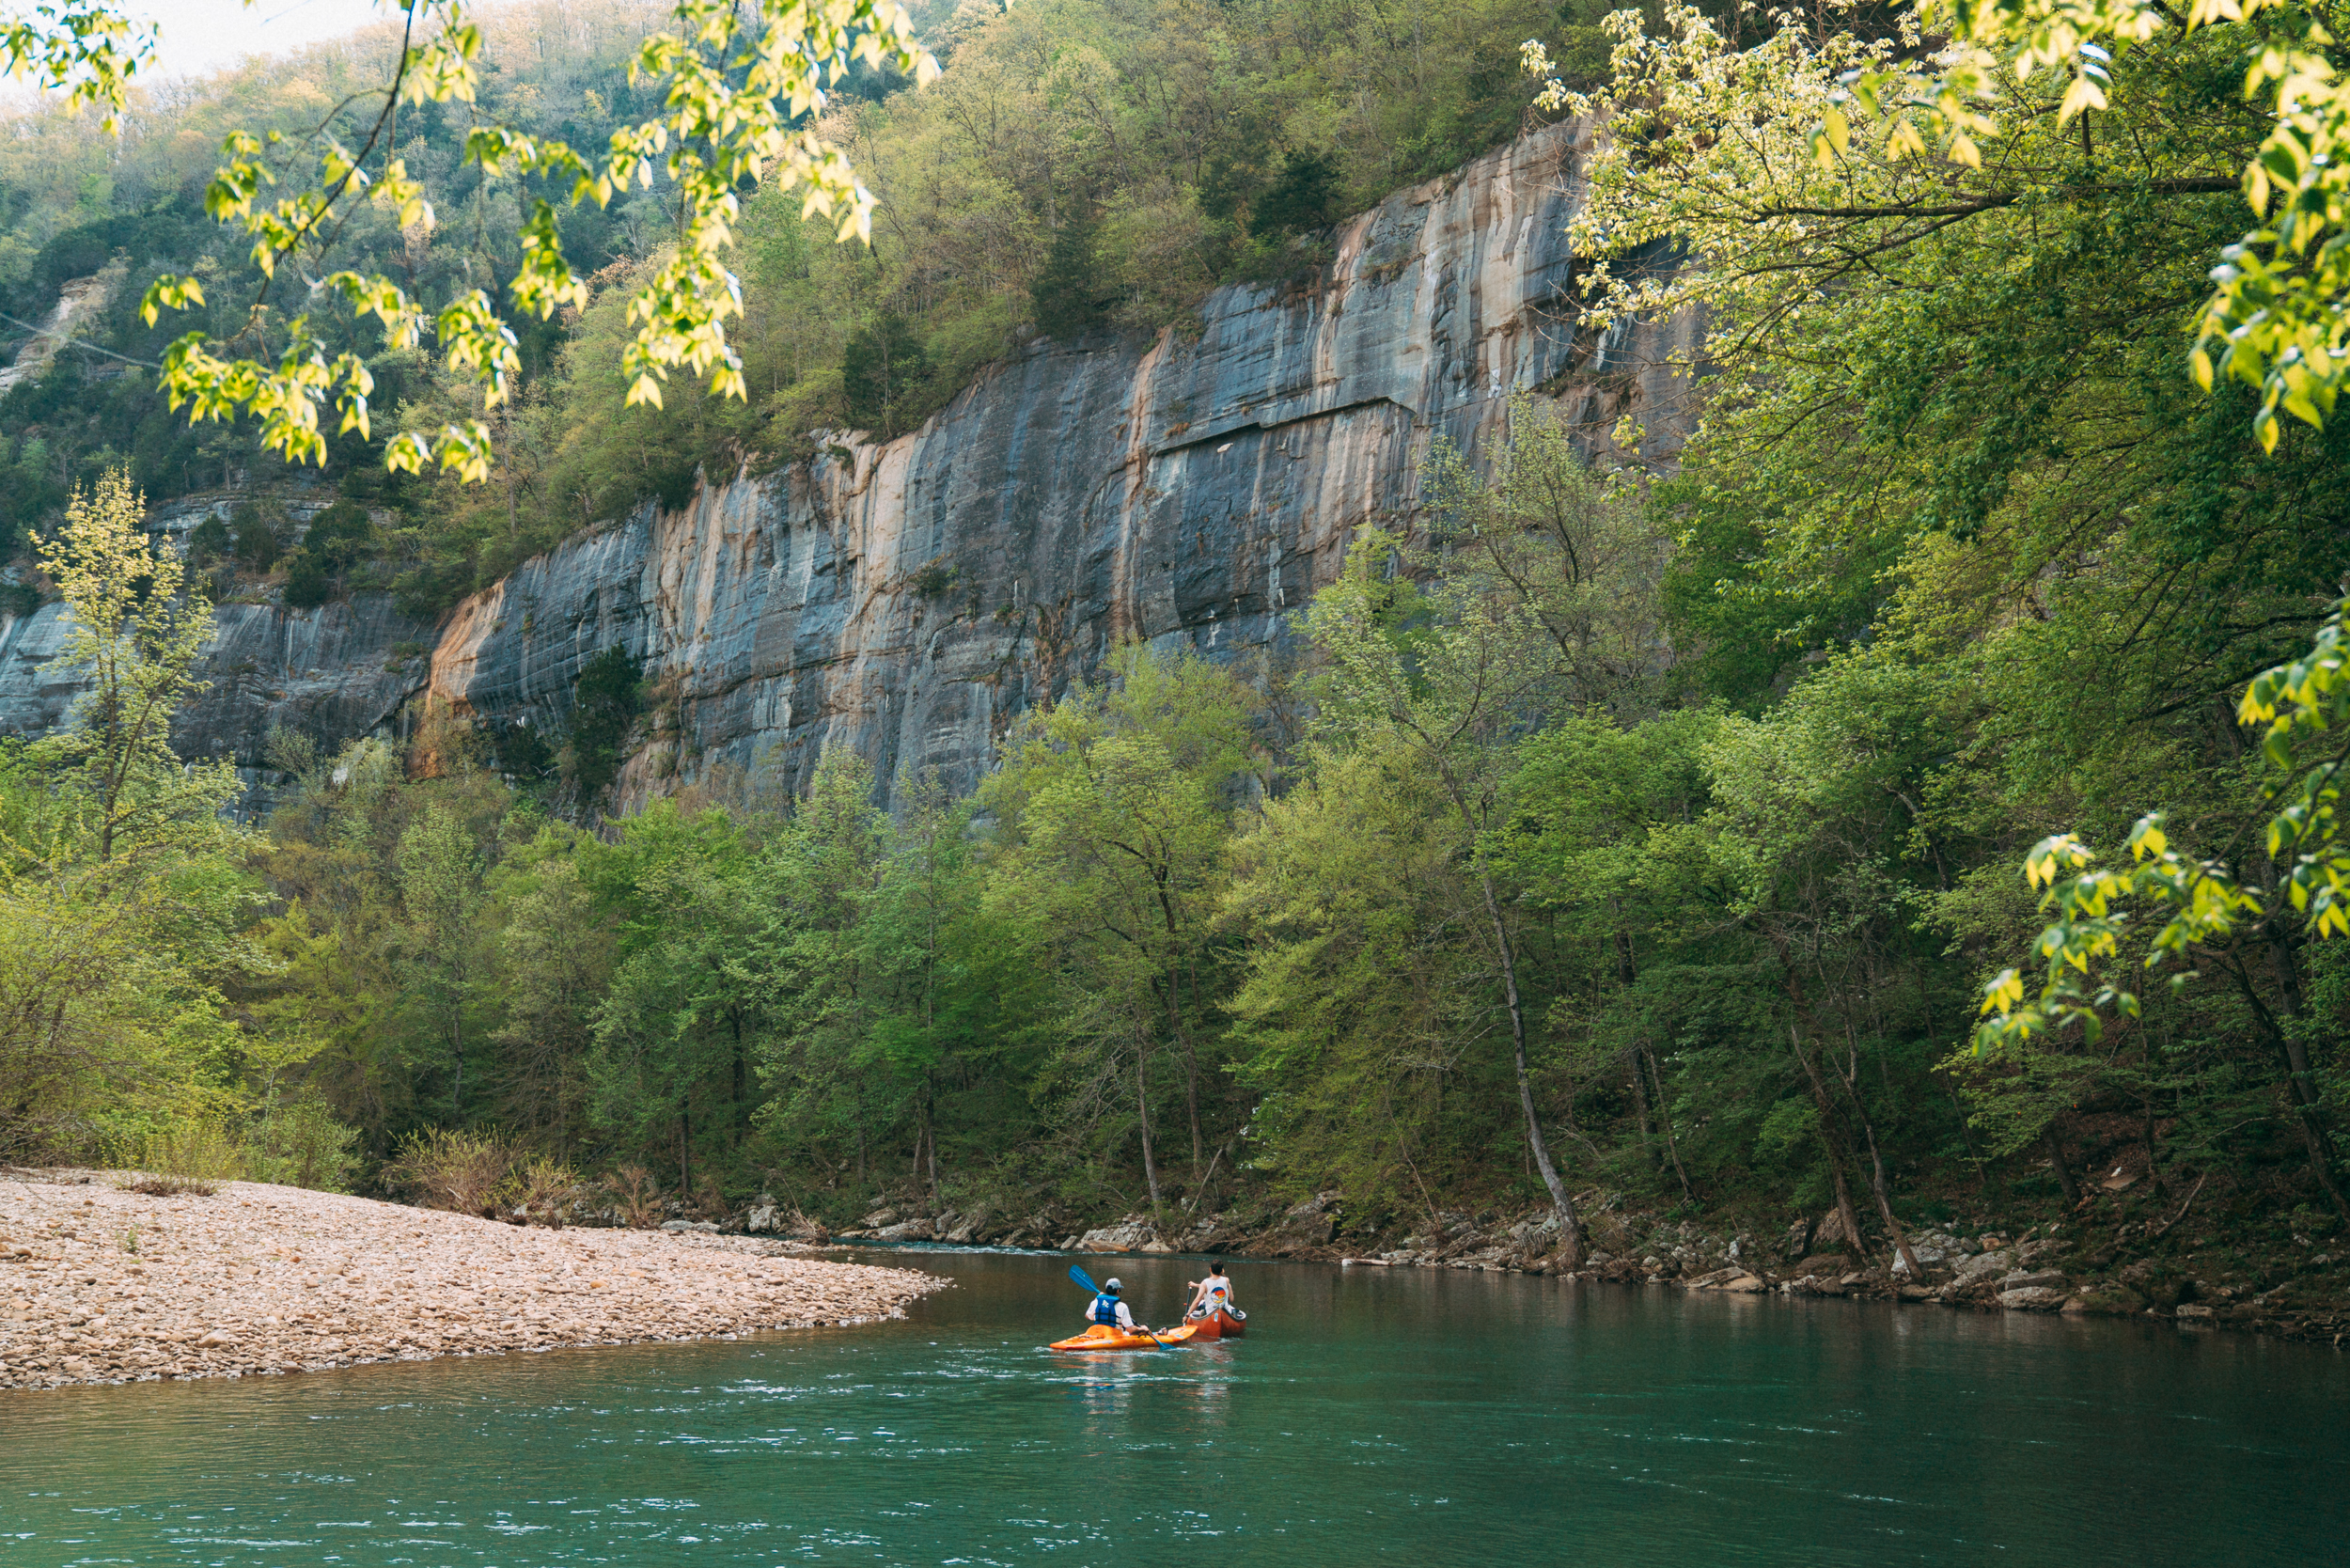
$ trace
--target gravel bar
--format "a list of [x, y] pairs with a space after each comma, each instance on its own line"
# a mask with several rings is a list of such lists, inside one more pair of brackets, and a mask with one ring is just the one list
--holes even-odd
[[798, 1256], [792, 1244], [750, 1238], [603, 1229], [539, 1230], [341, 1195], [249, 1183], [225, 1183], [214, 1195], [147, 1196], [129, 1191], [108, 1173], [26, 1171], [0, 1181], [0, 1389], [320, 1370], [377, 1361], [732, 1335], [765, 1329], [854, 1324], [899, 1314], [909, 1301], [948, 1283], [939, 1276]]

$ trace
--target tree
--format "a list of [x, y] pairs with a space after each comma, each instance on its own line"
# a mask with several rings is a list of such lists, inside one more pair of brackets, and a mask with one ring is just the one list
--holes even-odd
[[1261, 238], [1317, 229], [1333, 221], [1338, 170], [1330, 160], [1319, 152], [1292, 150], [1284, 155], [1280, 172], [1253, 206], [1249, 223], [1250, 233]]
[[1553, 1159], [1536, 1104], [1530, 1061], [1527, 998], [1521, 986], [1517, 935], [1489, 853], [1489, 836], [1500, 825], [1504, 745], [1511, 731], [1543, 713], [1559, 668], [1550, 641], [1531, 608], [1507, 595], [1483, 593], [1473, 580], [1441, 579], [1429, 596], [1390, 574], [1399, 563], [1399, 541], [1367, 525], [1353, 543], [1341, 577], [1315, 598], [1306, 616], [1308, 631], [1329, 666], [1324, 688], [1328, 727], [1336, 734], [1409, 755], [1437, 783], [1455, 827], [1454, 848], [1474, 881], [1510, 1037], [1526, 1147], [1552, 1200], [1567, 1266], [1578, 1265], [1583, 1247], [1577, 1211]]
[[760, 986], [736, 964], [760, 917], [748, 882], [754, 842], [746, 826], [715, 808], [689, 815], [666, 800], [619, 823], [618, 841], [604, 846], [582, 839], [580, 874], [613, 930], [613, 977], [592, 1015], [596, 1045], [588, 1063], [588, 1110], [596, 1129], [620, 1152], [678, 1164], [681, 1188], [693, 1190], [697, 1168], [708, 1178], [740, 1159], [756, 1107], [753, 1050], [762, 1024]]
[[143, 527], [144, 504], [119, 469], [72, 499], [62, 532], [41, 551], [41, 566], [57, 584], [70, 620], [55, 667], [86, 681], [61, 730], [37, 744], [40, 766], [86, 792], [95, 810], [94, 847], [99, 861], [178, 841], [180, 824], [221, 810], [243, 788], [229, 760], [183, 765], [170, 745], [170, 721], [183, 700], [207, 689], [193, 672], [213, 628], [212, 608], [197, 579], [183, 580], [176, 552], [150, 544]]
[[1455, 557], [1444, 569], [1457, 576], [1471, 572], [1489, 578], [1531, 615], [1552, 645], [1547, 656], [1557, 664], [1555, 701], [1560, 712], [1641, 717], [1656, 700], [1668, 664], [1658, 601], [1667, 548], [1637, 489], [1602, 477], [1574, 450], [1571, 432], [1555, 405], [1521, 393], [1512, 399], [1507, 424], [1487, 444], [1480, 475], [1449, 441], [1436, 444], [1423, 480], [1432, 542]]
[[885, 312], [850, 337], [842, 354], [842, 388], [846, 416], [852, 425], [890, 436], [903, 430], [903, 412], [917, 395], [930, 368], [919, 335], [901, 314]]
[[1095, 252], [1101, 224], [1089, 200], [1074, 200], [1055, 234], [1044, 263], [1029, 287], [1037, 329], [1048, 337], [1071, 342], [1107, 318], [1100, 260]]
[[594, 1013], [612, 978], [611, 938], [579, 870], [577, 836], [550, 825], [505, 857], [490, 877], [489, 926], [495, 932], [496, 979], [504, 1017], [489, 1037], [498, 1048], [496, 1074], [501, 1120], [519, 1132], [549, 1140], [560, 1157], [569, 1157], [584, 1137], [588, 1064], [594, 1045]]
[[[1693, 8], [1668, 12], [1666, 40], [1645, 40], [1632, 12], [1615, 14], [1617, 80], [1606, 93], [1587, 97], [1547, 79], [1543, 106], [1614, 118], [1621, 132], [1593, 172], [1598, 184], [1622, 191], [1645, 185], [1636, 223], [1612, 200], [1588, 205], [1577, 226], [1598, 255], [1616, 256], [1661, 233], [1678, 232], [1704, 260], [1682, 281], [1618, 274], [1606, 286], [1619, 306], [1716, 291], [1779, 293], [1792, 306], [1805, 267], [1785, 264], [1791, 250], [1832, 268], [1918, 243], [1949, 225], [2029, 204], [2017, 187], [2045, 180], [2053, 154], [2068, 154], [2076, 119], [2083, 185], [2093, 195], [2193, 196], [2242, 192], [2256, 224], [2248, 233], [2238, 220], [2211, 272], [2188, 368], [2205, 391], [2226, 377], [2260, 391], [2250, 428], [2264, 450], [2277, 447], [2280, 409], [2316, 428], [2327, 419], [2350, 363], [2334, 350], [2350, 320], [2350, 262], [2331, 241], [2346, 221], [2329, 169], [2350, 133], [2350, 88], [2341, 84], [2322, 10], [2290, 3], [2178, 14], [2122, 2], [2066, 8], [2037, 0], [1996, 0], [1943, 19], [1920, 10], [1873, 40], [1788, 15], [1776, 37], [1740, 54]], [[2180, 86], [2180, 72], [2248, 57], [2238, 112], [2224, 137], [2147, 137], [2141, 118], [2201, 97]], [[1529, 73], [1549, 79], [1549, 58], [1537, 39], [1522, 52]], [[1928, 54], [1914, 43], [1952, 20], [1950, 47]], [[1779, 251], [1778, 278], [1740, 258]], [[2185, 165], [2145, 181], [2138, 167], [2176, 158]], [[1717, 220], [1740, 208], [1750, 219], [1744, 238]], [[2092, 119], [2107, 116], [2102, 166]]]
[[1194, 1176], [1198, 1181], [1207, 1158], [1200, 1086], [1212, 1010], [1214, 928], [1234, 792], [1251, 777], [1253, 695], [1229, 673], [1188, 653], [1168, 660], [1132, 645], [1114, 655], [1105, 685], [1080, 688], [1027, 718], [1004, 743], [1003, 767], [981, 787], [980, 802], [997, 820], [989, 902], [1011, 928], [1026, 932], [1063, 983], [1069, 1091], [1083, 1119], [1118, 1124], [1116, 1079], [1126, 1076], [1146, 1183], [1154, 1209], [1162, 1202], [1151, 1101], [1153, 1063], [1170, 1049], [1181, 1067]]
[[[2277, 808], [2265, 832], [2266, 883], [2249, 885], [2223, 857], [2192, 858], [2172, 848], [2164, 814], [2143, 816], [2129, 832], [2130, 870], [2097, 869], [2095, 852], [2071, 833], [2053, 835], [2033, 847], [2024, 862], [2029, 885], [2046, 889], [2039, 907], [2052, 917], [2035, 945], [2046, 966], [2038, 993], [2029, 995], [2019, 970], [2005, 968], [1988, 983], [1971, 1050], [1977, 1060], [2013, 1065], [2029, 1073], [2070, 1029], [2094, 1044], [2107, 1009], [2135, 1019], [2140, 1007], [2133, 992], [2110, 981], [2089, 990], [2098, 965], [2117, 958], [2134, 929], [2129, 904], [2143, 901], [2168, 918], [2143, 944], [2145, 967], [2174, 966], [2174, 988], [2194, 979], [2189, 962], [2231, 967], [2251, 994], [2246, 959], [2274, 964], [2287, 1019], [2297, 1023], [2303, 1005], [2294, 949], [2295, 937], [2350, 935], [2350, 847], [2342, 840], [2338, 806], [2350, 746], [2333, 738], [2350, 713], [2350, 600], [2337, 604], [2303, 657], [2264, 672], [2248, 686], [2237, 713], [2243, 725], [2265, 727], [2264, 758], [2272, 773], [2266, 799]], [[2306, 1034], [2255, 1007], [2255, 1025], [2273, 1049], [2312, 1177], [2345, 1220], [2350, 1220], [2350, 1199], [2337, 1171], [2333, 1132]]]
[[[600, 154], [493, 122], [468, 134], [464, 156], [484, 180], [568, 180], [570, 203], [603, 206], [660, 170], [679, 188], [679, 244], [646, 278], [631, 306], [640, 326], [627, 351], [628, 403], [659, 405], [672, 369], [687, 368], [721, 395], [745, 396], [740, 359], [727, 340], [725, 321], [743, 308], [735, 277], [719, 262], [740, 213], [739, 189], [761, 179], [804, 191], [807, 209], [838, 217], [838, 238], [867, 235], [874, 200], [819, 131], [813, 111], [856, 63], [891, 66], [920, 84], [938, 75], [901, 7], [866, 0], [819, 8], [765, 0], [752, 12], [713, 0], [676, 0], [677, 30], [647, 38], [634, 68], [661, 87], [663, 112], [615, 131]], [[480, 35], [462, 0], [407, 0], [401, 49], [359, 147], [348, 148], [322, 125], [312, 138], [316, 180], [295, 185], [295, 168], [273, 165], [274, 142], [235, 131], [205, 198], [208, 213], [252, 235], [254, 262], [273, 283], [282, 261], [321, 259], [354, 209], [371, 202], [396, 213], [402, 227], [433, 221], [427, 187], [400, 156], [396, 120], [402, 104], [478, 102]], [[162, 380], [172, 405], [201, 420], [250, 414], [260, 421], [260, 445], [293, 461], [324, 461], [320, 414], [331, 393], [346, 431], [368, 434], [374, 375], [358, 353], [334, 356], [299, 314], [290, 319], [277, 360], [219, 357], [201, 330], [186, 332], [164, 353]], [[0, 65], [66, 92], [70, 106], [101, 105], [107, 133], [117, 133], [133, 80], [153, 62], [153, 24], [134, 24], [102, 5], [70, 12], [54, 7], [0, 25]], [[388, 277], [337, 270], [320, 281], [361, 318], [376, 317], [391, 348], [414, 349], [431, 330], [448, 369], [479, 386], [485, 413], [502, 403], [521, 365], [517, 337], [485, 290], [474, 287], [434, 312]], [[522, 223], [522, 263], [505, 290], [516, 311], [546, 321], [560, 306], [588, 304], [588, 289], [565, 259], [555, 205], [540, 197]], [[430, 462], [476, 480], [487, 478], [492, 436], [476, 416], [398, 436], [384, 447], [386, 467], [419, 474]], [[141, 306], [146, 320], [205, 304], [197, 276], [164, 274], [149, 286]], [[271, 290], [265, 285], [246, 328], [260, 335]]]
[[570, 775], [578, 808], [588, 811], [616, 776], [625, 754], [626, 738], [645, 706], [641, 661], [627, 649], [615, 646], [604, 651], [583, 666], [573, 686], [574, 698], [570, 737]]
[[72, 499], [64, 528], [41, 554], [70, 618], [56, 668], [86, 682], [57, 732], [9, 748], [0, 765], [0, 1140], [21, 1153], [94, 1152], [103, 1137], [131, 1138], [180, 1116], [215, 1120], [236, 1109], [234, 1028], [220, 1016], [221, 984], [270, 965], [239, 931], [254, 894], [239, 865], [253, 839], [222, 818], [243, 790], [230, 762], [183, 764], [170, 745], [170, 721], [186, 698], [204, 689], [192, 671], [212, 630], [211, 607], [168, 546], [155, 548], [142, 529], [142, 502], [119, 471]]
[[435, 802], [401, 835], [398, 859], [400, 896], [406, 917], [402, 945], [414, 981], [414, 1001], [434, 1036], [446, 1046], [452, 1069], [448, 1114], [461, 1120], [463, 1113], [466, 1021], [476, 1000], [473, 992], [478, 917], [484, 902], [481, 860], [470, 833], [448, 808]]

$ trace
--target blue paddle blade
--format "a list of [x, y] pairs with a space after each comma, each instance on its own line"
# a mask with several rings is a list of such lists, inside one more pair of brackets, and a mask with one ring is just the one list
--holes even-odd
[[1090, 1294], [1101, 1294], [1100, 1289], [1092, 1279], [1080, 1266], [1073, 1264], [1069, 1269], [1069, 1278]]

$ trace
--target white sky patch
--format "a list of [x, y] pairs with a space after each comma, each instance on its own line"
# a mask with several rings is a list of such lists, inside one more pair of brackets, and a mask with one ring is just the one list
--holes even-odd
[[249, 6], [242, 0], [126, 0], [128, 13], [160, 23], [159, 68], [164, 76], [201, 76], [235, 64], [246, 56], [276, 55], [339, 37], [399, 15], [401, 8], [386, 0], [254, 0]]

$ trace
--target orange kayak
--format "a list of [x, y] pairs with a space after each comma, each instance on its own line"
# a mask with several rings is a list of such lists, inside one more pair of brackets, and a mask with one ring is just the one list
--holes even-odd
[[1216, 1339], [1245, 1336], [1246, 1332], [1246, 1319], [1234, 1316], [1229, 1309], [1220, 1309], [1206, 1317], [1189, 1321], [1189, 1326], [1196, 1328], [1196, 1337], [1202, 1339]]
[[[1052, 1343], [1049, 1348], [1058, 1351], [1089, 1351], [1147, 1349], [1153, 1348], [1154, 1342], [1151, 1336], [1133, 1333], [1096, 1324], [1082, 1335]], [[1198, 1325], [1188, 1325], [1156, 1334], [1156, 1344], [1169, 1346], [1181, 1343], [1194, 1337]]]

